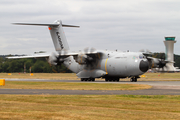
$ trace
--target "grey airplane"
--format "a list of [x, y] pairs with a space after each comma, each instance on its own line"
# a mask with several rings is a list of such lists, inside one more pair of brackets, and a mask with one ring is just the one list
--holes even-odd
[[47, 26], [49, 29], [54, 45], [56, 52], [56, 53], [49, 54], [45, 53], [41, 54], [36, 54], [29, 56], [25, 56], [7, 57], [8, 59], [29, 58], [44, 58], [42, 57], [48, 58], [48, 62], [52, 65], [59, 65], [63, 64], [69, 69], [77, 75], [81, 80], [82, 81], [95, 81], [95, 78], [104, 78], [106, 82], [107, 81], [118, 81], [122, 78], [130, 78], [131, 83], [132, 82], [137, 82], [137, 79], [151, 68], [160, 68], [164, 67], [167, 62], [161, 59], [160, 59], [149, 57], [147, 52], [128, 52], [130, 51], [125, 52], [117, 51], [101, 50], [97, 50], [93, 48], [86, 48], [81, 52], [73, 53], [69, 52], [69, 47], [65, 35], [63, 31], [63, 27], [78, 27], [80, 26], [68, 25], [62, 24], [62, 21], [58, 20], [57, 20], [52, 24], [43, 24], [21, 23], [15, 23], [13, 24], [20, 25], [28, 25], [43, 26]]

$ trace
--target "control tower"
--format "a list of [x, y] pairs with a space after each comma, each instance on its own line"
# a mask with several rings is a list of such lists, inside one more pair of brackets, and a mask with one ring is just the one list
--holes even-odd
[[174, 66], [174, 43], [176, 43], [175, 38], [174, 36], [167, 36], [169, 37], [165, 37], [165, 39], [164, 43], [166, 48], [165, 47], [166, 51], [165, 49], [166, 52], [165, 53], [166, 57], [165, 55], [165, 60], [169, 61], [169, 63], [167, 63], [164, 69], [166, 70], [164, 71], [171, 72], [175, 72], [176, 70], [176, 68]]

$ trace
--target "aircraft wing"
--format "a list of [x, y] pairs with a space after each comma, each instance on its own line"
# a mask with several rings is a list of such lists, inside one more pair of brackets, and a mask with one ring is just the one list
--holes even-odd
[[166, 63], [176, 63], [173, 61], [167, 61], [169, 60], [160, 59], [152, 57], [147, 57], [148, 60], [156, 60], [154, 59], [158, 60], [162, 60]]
[[[41, 54], [25, 55], [17, 56], [6, 57], [6, 58], [11, 59], [15, 59], [28, 58], [46, 58], [47, 56], [47, 58], [52, 55], [47, 53], [45, 54], [43, 53]], [[80, 53], [67, 53], [60, 56], [64, 57], [75, 56], [76, 56]]]
[[84, 52], [80, 53], [82, 52], [75, 54], [72, 55], [76, 62], [82, 65], [83, 64], [88, 66], [92, 66], [92, 67], [96, 65], [98, 60], [101, 59], [102, 53], [103, 52], [94, 51], [92, 52], [86, 52], [82, 53]]
[[25, 56], [27, 55], [23, 56], [19, 56], [7, 57], [5, 58], [11, 59], [15, 59], [28, 58], [47, 58], [51, 55], [49, 54], [35, 54], [33, 55], [29, 55]]
[[[28, 58], [47, 58], [51, 56], [51, 54], [49, 53], [43, 54], [45, 53], [41, 53], [39, 54], [27, 55], [15, 56], [7, 57], [5, 58], [11, 59], [15, 59]], [[80, 53], [67, 53], [60, 56], [64, 57], [75, 56], [76, 56]], [[89, 54], [90, 55], [93, 53]]]
[[84, 64], [88, 66], [94, 66], [96, 64], [97, 60], [101, 58], [101, 52], [93, 51], [94, 52], [78, 53], [70, 53], [65, 51], [61, 51], [58, 55], [58, 53], [50, 53], [52, 54], [44, 53], [37, 53], [32, 55], [22, 56], [24, 55], [20, 56], [7, 57], [5, 58], [11, 59], [15, 59], [30, 58], [48, 58], [51, 65], [52, 64], [57, 65], [59, 61], [64, 61], [67, 57], [72, 56], [73, 56], [73, 57], [77, 63], [82, 64]]

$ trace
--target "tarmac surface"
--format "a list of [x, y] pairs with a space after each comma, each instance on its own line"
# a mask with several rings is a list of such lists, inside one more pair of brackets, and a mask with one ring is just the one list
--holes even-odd
[[[180, 81], [145, 81], [131, 82], [127, 81], [113, 82], [106, 82], [101, 80], [97, 80], [94, 82], [87, 82], [90, 83], [102, 83], [106, 84], [107, 83], [126, 84], [145, 84], [153, 86], [151, 89], [137, 90], [58, 90], [40, 89], [0, 89], [0, 94], [15, 94], [28, 95], [32, 95], [34, 94], [39, 95], [43, 94], [58, 95], [180, 95]], [[79, 80], [49, 80], [31, 79], [4, 79], [7, 81], [25, 81], [50, 82], [82, 82]]]

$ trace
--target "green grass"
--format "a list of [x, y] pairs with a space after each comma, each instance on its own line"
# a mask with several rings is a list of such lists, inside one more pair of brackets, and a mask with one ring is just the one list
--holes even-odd
[[49, 120], [59, 119], [66, 120], [85, 120], [83, 119], [90, 120], [114, 120], [121, 119], [128, 120], [132, 119], [138, 120], [143, 119], [147, 120], [158, 119], [168, 119], [179, 120], [180, 116], [180, 96], [161, 96], [133, 95], [0, 95], [0, 119], [27, 120], [33, 120], [31, 119], [37, 120], [41, 119], [42, 120], [46, 119]]
[[0, 86], [0, 90], [2, 88], [21, 89], [55, 89], [72, 90], [133, 90], [144, 89], [148, 89], [152, 87], [148, 85], [132, 84], [124, 84], [106, 83], [107, 84], [101, 83], [77, 83], [59, 82], [37, 82], [19, 81], [6, 81], [5, 84], [5, 86]]

